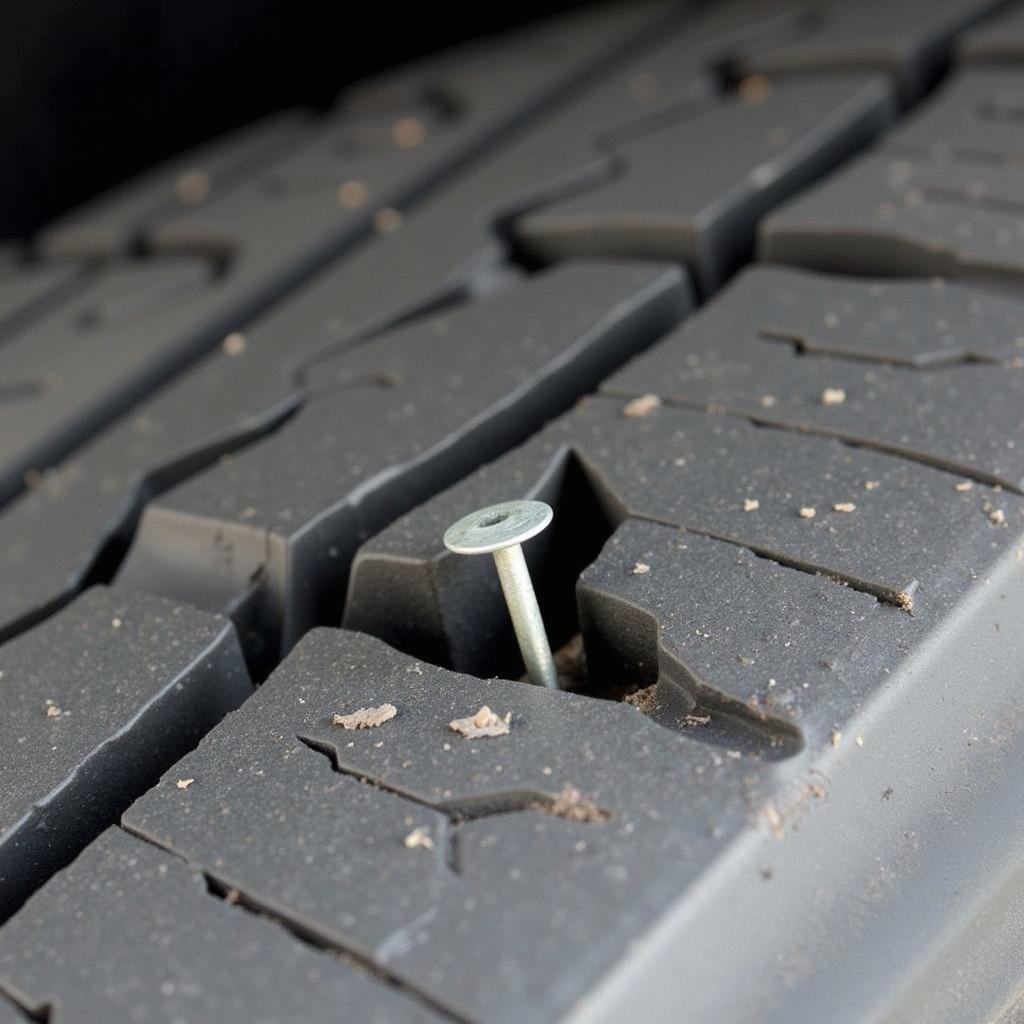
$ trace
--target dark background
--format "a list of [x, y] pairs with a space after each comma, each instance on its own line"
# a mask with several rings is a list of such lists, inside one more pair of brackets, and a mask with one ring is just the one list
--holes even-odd
[[4, 0], [0, 44], [0, 238], [27, 235], [56, 215], [158, 161], [235, 126], [289, 105], [326, 106], [343, 85], [413, 57], [576, 5], [572, 0], [479, 4], [467, 15], [425, 2], [412, 8], [388, 2], [319, 4], [282, 0]]

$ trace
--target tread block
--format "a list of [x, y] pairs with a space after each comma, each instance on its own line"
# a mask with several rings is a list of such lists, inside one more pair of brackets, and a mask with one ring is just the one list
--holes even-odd
[[47, 258], [61, 259], [72, 258], [93, 259], [129, 255], [150, 222], [181, 209], [190, 209], [206, 204], [302, 139], [307, 132], [308, 115], [300, 111], [287, 111], [250, 124], [168, 161], [78, 208], [49, 225], [36, 239], [35, 249]]
[[[950, 610], [973, 578], [984, 576], [991, 559], [1012, 548], [1021, 530], [1024, 501], [980, 484], [958, 493], [955, 478], [934, 468], [832, 440], [753, 426], [748, 421], [666, 406], [630, 416], [632, 400], [605, 397], [586, 401], [522, 447], [481, 470], [395, 522], [362, 547], [354, 560], [344, 621], [346, 626], [384, 636], [394, 645], [423, 650], [463, 671], [493, 672], [492, 652], [511, 636], [494, 570], [478, 560], [445, 555], [441, 537], [446, 527], [472, 508], [515, 497], [540, 497], [559, 508], [566, 471], [574, 466], [592, 491], [582, 504], [569, 505], [579, 522], [606, 516], [612, 527], [627, 517], [646, 519], [727, 541], [783, 564], [828, 576], [930, 620]], [[531, 557], [543, 592], [548, 550], [538, 538]]]
[[319, 1024], [337, 1020], [339, 1013], [372, 1024], [439, 1021], [446, 1018], [338, 958], [310, 948], [275, 925], [207, 893], [203, 877], [172, 856], [117, 829], [109, 829], [93, 842], [69, 868], [55, 876], [0, 932], [0, 990], [18, 993], [24, 1006], [52, 1006], [52, 1024], [75, 1021], [128, 1020], [201, 1020], [245, 1024], [258, 1020]]
[[618, 395], [656, 394], [668, 402], [741, 415], [757, 422], [827, 435], [902, 455], [1019, 492], [1024, 486], [1024, 443], [1019, 412], [1024, 406], [1024, 344], [1018, 332], [1024, 306], [1012, 300], [939, 281], [887, 283], [825, 277], [775, 268], [751, 268], [680, 329], [610, 379], [603, 390]]
[[146, 506], [136, 540], [117, 578], [121, 586], [187, 599], [205, 608], [224, 609], [257, 584], [268, 606], [259, 626], [288, 648], [312, 623], [339, 618], [348, 563], [359, 542], [401, 512], [529, 433], [601, 379], [612, 368], [677, 321], [689, 303], [677, 268], [603, 264], [556, 269], [482, 302], [412, 324], [320, 364], [308, 374], [309, 401], [274, 434], [194, 476]]
[[[126, 812], [124, 825], [234, 887], [253, 905], [264, 906], [322, 939], [359, 952], [462, 1018], [485, 1021], [555, 1020], [608, 967], [713, 851], [747, 822], [738, 764], [714, 757], [703, 745], [661, 729], [631, 708], [502, 681], [473, 679], [415, 662], [369, 637], [319, 629], [306, 637], [249, 702], [217, 728], [153, 790]], [[449, 730], [448, 721], [473, 713], [484, 702], [512, 719], [508, 737], [468, 741]], [[333, 713], [393, 702], [398, 716], [379, 728], [348, 733], [330, 725]], [[179, 773], [196, 780], [184, 791], [174, 783]], [[586, 802], [564, 796], [567, 786], [577, 789]]]
[[894, 4], [884, 0], [869, 0], [853, 4], [840, 0], [810, 3], [807, 32], [797, 40], [760, 50], [737, 64], [735, 71], [747, 74], [780, 75], [827, 71], [879, 70], [890, 74], [899, 86], [904, 102], [914, 102], [944, 68], [958, 35], [986, 14], [1000, 7], [1000, 0], [914, 0]]
[[[764, 96], [714, 105], [610, 147], [618, 170], [610, 181], [525, 215], [514, 224], [520, 245], [540, 260], [601, 257], [673, 259], [688, 263], [705, 293], [714, 289], [752, 250], [756, 222], [766, 211], [861, 147], [888, 126], [892, 116], [891, 94], [883, 79], [801, 79], [772, 86]], [[691, 158], [696, 150], [706, 154], [699, 161]]]
[[1023, 268], [1018, 254], [1020, 233], [1013, 215], [1024, 203], [1016, 167], [1021, 158], [1017, 113], [1024, 103], [1020, 76], [1002, 70], [970, 69], [960, 72], [920, 113], [887, 137], [880, 149], [859, 159], [766, 218], [760, 227], [759, 250], [762, 259], [840, 272], [879, 275], [966, 277], [998, 284], [1019, 281]]
[[249, 695], [250, 687], [233, 629], [225, 620], [154, 597], [129, 597], [96, 587], [38, 627], [0, 647], [0, 666], [4, 695], [3, 729], [0, 733], [0, 790], [3, 794], [0, 840], [0, 916], [6, 917], [52, 872], [59, 868], [229, 710]]
[[14, 385], [34, 385], [20, 400], [0, 403], [0, 502], [18, 493], [28, 472], [40, 471], [192, 359], [208, 343], [204, 333], [196, 334], [181, 311], [201, 302], [214, 290], [213, 269], [207, 261], [196, 259], [168, 259], [110, 268], [93, 277], [72, 299], [0, 344], [0, 377]]
[[[581, 574], [577, 595], [590, 684], [612, 686], [645, 670], [655, 690], [645, 704], [645, 712], [672, 728], [692, 728], [703, 740], [773, 756], [793, 755], [808, 744], [815, 753], [831, 747], [833, 731], [843, 728], [879, 690], [879, 686], [926, 627], [892, 607], [828, 579], [788, 569], [735, 546], [654, 523], [627, 519], [609, 540], [598, 559]], [[633, 571], [638, 564], [649, 567], [643, 574]]]

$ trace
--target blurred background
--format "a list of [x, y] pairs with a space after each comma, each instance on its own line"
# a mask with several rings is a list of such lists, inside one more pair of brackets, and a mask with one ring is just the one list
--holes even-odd
[[527, 0], [473, 5], [468, 13], [455, 13], [459, 5], [364, 3], [305, 3], [294, 0], [4, 0], [0, 44], [0, 238], [27, 235], [56, 215], [162, 159], [262, 115], [291, 105], [327, 106], [344, 84], [423, 54], [574, 6], [579, 2]]

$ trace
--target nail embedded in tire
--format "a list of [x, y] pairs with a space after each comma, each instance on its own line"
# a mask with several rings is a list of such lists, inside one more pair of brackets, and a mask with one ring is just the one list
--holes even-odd
[[491, 553], [494, 559], [500, 582], [530, 682], [553, 689], [559, 689], [557, 672], [521, 544], [544, 530], [554, 517], [551, 507], [541, 501], [519, 500], [492, 505], [469, 514], [450, 526], [443, 535], [446, 548], [454, 553], [471, 555]]

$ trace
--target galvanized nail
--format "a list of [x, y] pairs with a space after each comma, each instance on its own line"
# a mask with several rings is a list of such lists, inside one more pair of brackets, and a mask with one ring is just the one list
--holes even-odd
[[444, 534], [444, 545], [454, 553], [472, 555], [489, 553], [493, 555], [500, 582], [530, 682], [555, 689], [559, 688], [557, 672], [521, 544], [544, 530], [554, 517], [551, 507], [540, 501], [520, 500], [496, 504], [472, 512], [449, 527]]

